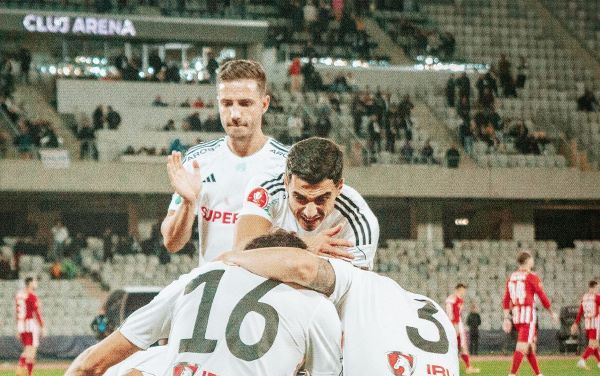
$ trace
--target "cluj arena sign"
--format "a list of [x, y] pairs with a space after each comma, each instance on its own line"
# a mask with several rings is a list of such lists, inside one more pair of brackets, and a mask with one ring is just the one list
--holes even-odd
[[118, 19], [90, 17], [49, 16], [43, 16], [32, 14], [28, 14], [23, 19], [23, 25], [26, 30], [30, 32], [47, 33], [77, 34], [107, 36], [136, 36], [136, 30], [133, 22], [127, 19], [122, 20]]

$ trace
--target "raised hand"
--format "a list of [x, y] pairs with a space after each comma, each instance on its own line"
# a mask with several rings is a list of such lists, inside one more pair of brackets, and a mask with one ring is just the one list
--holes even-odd
[[353, 246], [352, 242], [344, 239], [334, 238], [342, 230], [342, 225], [338, 225], [326, 230], [325, 230], [314, 236], [304, 237], [303, 239], [308, 246], [309, 251], [319, 254], [324, 254], [339, 258], [344, 258], [351, 259], [355, 257], [349, 252], [342, 249], [344, 248]]
[[185, 200], [189, 202], [195, 202], [200, 194], [202, 186], [202, 180], [200, 172], [200, 164], [196, 161], [192, 161], [192, 171], [190, 172], [183, 167], [181, 153], [174, 151], [169, 157], [168, 155], [167, 168], [168, 174], [171, 186], [175, 192], [181, 196]]

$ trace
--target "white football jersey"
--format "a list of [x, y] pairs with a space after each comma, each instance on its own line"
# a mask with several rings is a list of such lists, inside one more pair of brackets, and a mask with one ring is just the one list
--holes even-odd
[[[284, 170], [289, 148], [273, 139], [269, 138], [262, 149], [250, 156], [240, 157], [232, 152], [228, 145], [228, 136], [200, 144], [189, 149], [183, 159], [184, 168], [191, 170], [193, 160], [199, 162], [202, 181], [202, 190], [197, 209], [198, 221], [200, 264], [206, 261], [211, 261], [224, 251], [232, 250], [233, 245], [235, 223], [242, 208], [245, 188], [253, 176], [275, 176], [272, 171], [277, 172]], [[178, 194], [174, 194], [168, 210], [178, 210], [183, 200]]]
[[330, 259], [336, 278], [335, 290], [330, 298], [336, 306], [340, 315], [344, 335], [343, 356], [344, 376], [385, 375], [407, 376], [414, 375], [432, 375], [459, 376], [458, 353], [456, 334], [452, 324], [443, 309], [436, 303], [424, 296], [407, 292], [391, 279], [372, 272], [361, 270], [342, 260]]
[[143, 349], [163, 337], [169, 337], [166, 375], [203, 375], [208, 376], [271, 375], [292, 376], [300, 364], [313, 375], [339, 375], [341, 371], [341, 327], [335, 307], [322, 295], [310, 290], [296, 288], [255, 275], [241, 268], [217, 262], [210, 262], [181, 277], [161, 291], [150, 303], [131, 314], [119, 330], [133, 344]]
[[362, 196], [355, 190], [347, 185], [343, 186], [340, 195], [336, 198], [334, 209], [314, 231], [306, 231], [300, 226], [289, 207], [288, 195], [284, 185], [284, 177], [283, 173], [275, 178], [270, 179], [256, 178], [251, 181], [246, 189], [244, 205], [240, 215], [257, 215], [269, 220], [274, 226], [289, 231], [294, 231], [300, 236], [313, 235], [342, 223], [342, 230], [336, 237], [348, 240], [355, 244], [347, 250], [355, 256], [352, 261], [355, 266], [372, 269], [375, 254], [379, 238], [379, 225], [377, 219]]
[[145, 351], [138, 351], [123, 361], [109, 368], [104, 374], [104, 376], [121, 376], [126, 374], [130, 370], [135, 369], [141, 372], [145, 376], [163, 376], [167, 368], [167, 364], [164, 364], [164, 360], [167, 359], [168, 350], [167, 346], [156, 346], [150, 348]]

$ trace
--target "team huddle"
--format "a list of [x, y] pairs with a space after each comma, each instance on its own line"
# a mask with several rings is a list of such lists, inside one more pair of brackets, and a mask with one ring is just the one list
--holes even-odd
[[[379, 222], [362, 196], [343, 181], [344, 155], [338, 146], [325, 138], [308, 138], [289, 148], [263, 134], [262, 117], [269, 107], [264, 69], [256, 62], [235, 59], [220, 67], [217, 84], [219, 111], [226, 137], [191, 147], [184, 157], [175, 151], [168, 159], [167, 170], [174, 193], [161, 229], [168, 251], [177, 252], [190, 240], [197, 215], [201, 264], [166, 287], [148, 304], [130, 315], [118, 330], [80, 355], [69, 368], [66, 375], [151, 375], [162, 376], [295, 375], [301, 372], [311, 375], [424, 375], [459, 376], [459, 350], [470, 374], [480, 372], [471, 365], [460, 315], [465, 285], [459, 285], [444, 309], [429, 298], [406, 291], [394, 281], [371, 271], [379, 238]], [[513, 323], [519, 335], [511, 374], [516, 374], [522, 359], [526, 355], [536, 375], [540, 375], [535, 356], [535, 295], [547, 309], [551, 308], [537, 276], [531, 272], [533, 257], [525, 252], [518, 256], [519, 268], [508, 280], [504, 302], [506, 331]], [[597, 294], [585, 299], [585, 322], [593, 354], [598, 355], [596, 331], [600, 298]], [[151, 346], [161, 340], [167, 345]]]

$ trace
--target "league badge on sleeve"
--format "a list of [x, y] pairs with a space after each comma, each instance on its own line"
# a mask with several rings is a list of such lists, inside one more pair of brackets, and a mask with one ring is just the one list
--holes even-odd
[[388, 363], [392, 371], [395, 376], [411, 376], [415, 371], [416, 365], [414, 356], [405, 353], [394, 351], [387, 354], [388, 359]]
[[264, 209], [268, 204], [269, 200], [269, 195], [265, 188], [261, 187], [257, 187], [250, 192], [247, 198], [247, 201], [251, 202], [259, 206], [259, 207]]
[[187, 363], [178, 363], [174, 368], [173, 372], [173, 376], [193, 376], [199, 368], [197, 364]]

